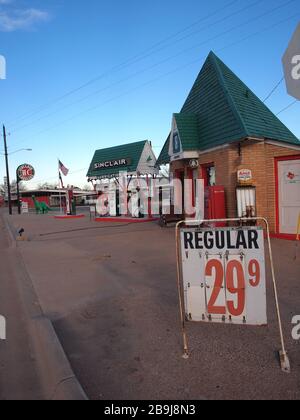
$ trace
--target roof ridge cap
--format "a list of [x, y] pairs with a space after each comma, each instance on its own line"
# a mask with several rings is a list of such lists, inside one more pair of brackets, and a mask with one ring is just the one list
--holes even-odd
[[248, 136], [248, 131], [245, 123], [235, 103], [235, 102], [226, 86], [226, 82], [222, 72], [217, 61], [217, 57], [212, 51], [210, 54], [214, 67], [215, 68], [219, 79], [221, 83], [221, 86], [226, 95], [226, 98], [228, 102], [231, 109], [239, 121], [246, 137]]

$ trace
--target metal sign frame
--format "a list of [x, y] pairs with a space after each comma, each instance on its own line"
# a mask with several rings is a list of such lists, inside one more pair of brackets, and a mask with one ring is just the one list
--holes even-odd
[[183, 220], [177, 223], [176, 228], [176, 245], [177, 267], [177, 282], [179, 301], [179, 305], [181, 324], [181, 328], [183, 340], [183, 359], [189, 359], [189, 351], [186, 327], [185, 305], [183, 281], [183, 276], [182, 257], [180, 237], [180, 229], [184, 224], [187, 227], [199, 227], [201, 230], [201, 225], [213, 223], [240, 223], [241, 227], [244, 223], [255, 222], [261, 222], [265, 224], [266, 229], [270, 261], [274, 293], [278, 322], [281, 345], [281, 349], [279, 352], [281, 368], [283, 372], [290, 373], [291, 370], [289, 358], [286, 350], [282, 324], [279, 302], [277, 284], [275, 273], [274, 262], [271, 241], [269, 223], [266, 218], [258, 217], [253, 218], [238, 218], [224, 219], [202, 220]]

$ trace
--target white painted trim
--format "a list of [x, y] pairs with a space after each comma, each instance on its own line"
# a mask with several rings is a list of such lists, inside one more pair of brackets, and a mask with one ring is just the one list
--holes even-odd
[[300, 151], [300, 144], [299, 146], [285, 143], [278, 141], [276, 141], [266, 140], [265, 143], [268, 144], [281, 147], [286, 148], [293, 150], [297, 150]]
[[[156, 175], [160, 172], [158, 168], [156, 168], [156, 164], [157, 160], [153, 150], [150, 142], [148, 140], [145, 144], [143, 151], [141, 154], [139, 162], [137, 166], [137, 174], [138, 172], [142, 174], [146, 173], [150, 175]], [[147, 161], [148, 156], [149, 157], [150, 154], [152, 157], [152, 161], [150, 165]]]
[[228, 148], [231, 145], [229, 144], [224, 144], [226, 145], [219, 146], [214, 148], [208, 149], [204, 151], [186, 152], [181, 153], [177, 155], [176, 156], [176, 160], [173, 155], [173, 157], [171, 157], [171, 162], [173, 162], [186, 159], [196, 159], [200, 157], [202, 155], [220, 150]]
[[198, 159], [199, 157], [199, 153], [197, 152], [184, 152], [179, 154], [175, 156], [172, 156], [171, 158], [171, 162], [174, 162], [186, 159]]
[[227, 143], [229, 144], [226, 144], [219, 146], [209, 149], [208, 149], [204, 151], [200, 151], [198, 152], [199, 156], [202, 155], [216, 151], [224, 149], [229, 147], [231, 144]]

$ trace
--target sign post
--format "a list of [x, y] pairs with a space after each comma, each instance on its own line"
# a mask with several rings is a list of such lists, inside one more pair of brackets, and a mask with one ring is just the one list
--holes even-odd
[[[245, 222], [249, 223], [249, 219], [239, 219], [205, 220], [191, 222], [183, 221], [178, 223], [176, 229], [177, 251], [177, 273], [179, 300], [184, 350], [183, 358], [188, 358], [189, 354], [186, 327], [186, 321], [261, 326], [267, 324], [266, 276], [265, 261], [264, 228], [255, 226], [244, 226]], [[265, 222], [268, 242], [270, 260], [281, 344], [280, 359], [281, 367], [284, 372], [290, 373], [290, 365], [285, 346], [279, 304], [269, 229], [268, 221], [263, 218], [250, 218], [251, 222]], [[224, 222], [238, 223], [238, 226], [225, 228], [202, 228], [203, 224], [215, 223]]]
[[18, 213], [20, 216], [21, 212], [20, 189], [19, 186], [20, 181], [29, 181], [33, 179], [35, 175], [35, 171], [33, 167], [31, 165], [27, 164], [23, 164], [18, 167], [16, 172], [17, 186], [17, 193], [18, 209]]

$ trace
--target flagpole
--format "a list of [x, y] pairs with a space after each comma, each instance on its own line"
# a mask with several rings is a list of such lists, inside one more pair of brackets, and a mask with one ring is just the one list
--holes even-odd
[[[62, 174], [65, 176], [67, 176], [69, 172], [69, 170], [64, 166], [60, 160], [59, 158], [58, 160], [58, 166], [59, 180], [61, 184], [61, 188], [62, 190], [66, 189], [64, 188], [64, 184], [62, 178]], [[60, 191], [60, 209], [61, 213], [63, 212], [62, 205], [62, 200], [61, 189]]]
[[59, 187], [59, 193], [60, 209], [60, 214], [62, 214], [62, 204], [61, 189], [61, 180], [60, 173], [59, 162], [59, 158], [58, 161], [58, 177], [59, 185], [58, 183]]

